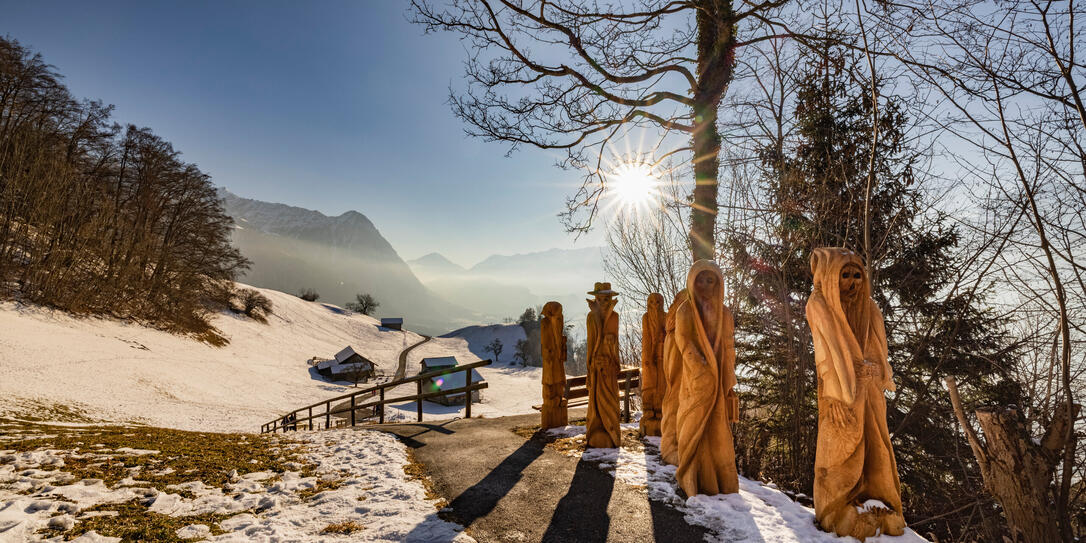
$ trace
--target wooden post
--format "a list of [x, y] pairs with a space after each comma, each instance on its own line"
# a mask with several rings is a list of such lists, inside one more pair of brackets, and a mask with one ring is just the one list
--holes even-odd
[[331, 427], [330, 422], [331, 424], [330, 402], [331, 401], [327, 401], [326, 404], [326, 414], [325, 429], [329, 429]]
[[352, 394], [350, 404], [351, 413], [350, 418], [350, 423], [353, 428], [356, 423], [355, 404], [356, 406], [356, 396]]
[[416, 380], [417, 386], [417, 416], [418, 422], [422, 422], [423, 418], [422, 396], [423, 390], [422, 379]]
[[[465, 407], [466, 409], [465, 418], [470, 419], [471, 417], [471, 396], [472, 390], [465, 391]], [[466, 385], [470, 388], [471, 384], [471, 378], [470, 369], [464, 370], [465, 376], [465, 381]]]
[[385, 416], [385, 406], [384, 402], [385, 398], [385, 388], [382, 386], [379, 390], [379, 396], [380, 402], [378, 406], [379, 410], [379, 424], [383, 424]]
[[631, 374], [627, 372], [625, 379], [625, 383], [624, 388], [625, 392], [624, 397], [624, 419], [626, 423], [630, 422], [630, 409], [629, 404], [630, 398]]
[[308, 424], [308, 428], [311, 432], [313, 429], [313, 420], [312, 407], [311, 405], [308, 409], [308, 416], [307, 420]]

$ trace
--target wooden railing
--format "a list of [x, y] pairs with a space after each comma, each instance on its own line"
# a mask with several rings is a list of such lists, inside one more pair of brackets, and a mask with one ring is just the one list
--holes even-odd
[[[618, 378], [622, 391], [624, 420], [629, 423], [630, 417], [630, 398], [634, 390], [640, 391], [640, 368], [633, 367], [621, 370], [618, 374]], [[568, 403], [566, 407], [576, 407], [587, 405], [588, 390], [587, 385], [587, 376], [566, 377], [564, 394]], [[532, 406], [540, 410], [542, 406]], [[583, 398], [583, 401], [573, 402]]]
[[[492, 360], [483, 360], [474, 363], [422, 373], [396, 381], [381, 384], [348, 394], [335, 397], [290, 412], [261, 426], [261, 433], [296, 430], [300, 428], [312, 430], [344, 426], [354, 426], [362, 420], [377, 417], [379, 423], [385, 423], [385, 404], [414, 400], [417, 404], [417, 418], [421, 423], [423, 416], [423, 400], [435, 397], [453, 395], [463, 393], [467, 418], [471, 417], [471, 402], [474, 391], [485, 389], [489, 386], [486, 381], [472, 382], [471, 370], [492, 364]], [[455, 389], [423, 392], [424, 382], [432, 378], [464, 371], [465, 377], [465, 386]], [[386, 399], [386, 390], [412, 382], [417, 382], [417, 394]], [[359, 400], [368, 400], [375, 396], [379, 398], [375, 401], [365, 401], [359, 404]], [[314, 413], [314, 408], [323, 409]], [[334, 416], [336, 424], [332, 425]]]

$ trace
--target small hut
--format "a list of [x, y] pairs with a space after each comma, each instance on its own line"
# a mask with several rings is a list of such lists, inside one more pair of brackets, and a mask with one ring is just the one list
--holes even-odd
[[382, 318], [380, 327], [392, 330], [402, 330], [403, 320], [402, 316], [395, 318]]
[[348, 346], [335, 355], [333, 359], [320, 361], [316, 363], [317, 372], [332, 380], [343, 380], [357, 383], [366, 381], [374, 375], [375, 367], [373, 362], [357, 353], [351, 346]]
[[[429, 378], [423, 383], [424, 391], [431, 392], [460, 389], [466, 386], [464, 371], [456, 371], [456, 372]], [[420, 373], [425, 373], [436, 370], [456, 367], [458, 363], [455, 357], [451, 356], [426, 358], [422, 360]], [[458, 405], [463, 405], [464, 401], [463, 391], [452, 394], [445, 394], [427, 399], [447, 406]], [[472, 384], [483, 380], [481, 376], [475, 369], [470, 370]], [[471, 403], [478, 403], [480, 399], [480, 390], [475, 390], [471, 392]]]

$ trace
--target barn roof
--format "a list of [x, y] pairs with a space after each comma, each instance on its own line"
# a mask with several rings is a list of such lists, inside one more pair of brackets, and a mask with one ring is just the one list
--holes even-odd
[[381, 321], [382, 324], [403, 324], [403, 317], [396, 317], [394, 318], [382, 318]]
[[423, 358], [421, 364], [426, 368], [432, 369], [450, 367], [458, 365], [458, 362], [454, 356], [447, 356], [443, 357], [433, 357]]

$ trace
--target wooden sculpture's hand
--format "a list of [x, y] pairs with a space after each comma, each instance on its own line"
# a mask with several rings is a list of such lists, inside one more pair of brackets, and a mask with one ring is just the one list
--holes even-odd
[[827, 411], [826, 416], [832, 424], [841, 427], [845, 427], [853, 425], [855, 420], [851, 406], [841, 401], [833, 399], [827, 399]]

